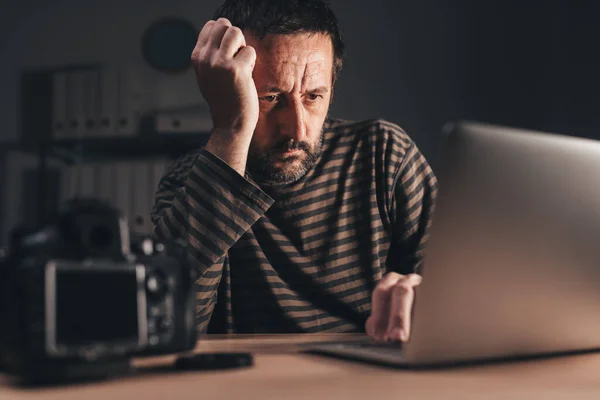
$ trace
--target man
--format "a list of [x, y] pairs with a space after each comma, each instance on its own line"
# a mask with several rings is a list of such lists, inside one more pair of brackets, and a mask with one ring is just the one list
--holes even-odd
[[192, 57], [199, 88], [210, 108], [214, 127], [206, 146], [177, 160], [160, 183], [152, 216], [156, 237], [161, 240], [177, 239], [187, 244], [191, 257], [201, 275], [197, 285], [197, 314], [199, 331], [252, 333], [267, 332], [365, 332], [380, 341], [408, 340], [414, 287], [420, 283], [419, 270], [436, 192], [436, 177], [413, 141], [397, 125], [381, 120], [353, 122], [327, 118], [335, 82], [342, 65], [343, 45], [335, 16], [324, 0], [227, 0], [200, 32]]

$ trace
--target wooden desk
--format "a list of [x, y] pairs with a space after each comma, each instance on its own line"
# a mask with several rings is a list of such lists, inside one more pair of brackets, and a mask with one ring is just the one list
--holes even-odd
[[425, 398], [464, 399], [600, 399], [600, 353], [515, 363], [510, 363], [429, 371], [394, 370], [376, 366], [298, 353], [298, 344], [310, 341], [343, 340], [355, 340], [357, 335], [306, 335], [212, 336], [201, 340], [196, 348], [197, 352], [226, 351], [250, 351], [255, 353], [255, 366], [251, 368], [214, 372], [159, 373], [153, 367], [174, 361], [172, 356], [141, 360], [135, 362], [144, 372], [138, 376], [93, 383], [38, 389], [23, 389], [11, 386], [5, 377], [0, 376], [0, 400], [54, 399], [58, 400], [131, 399], [138, 400], [161, 399], [238, 399], [242, 400], [287, 399], [358, 399], [391, 398], [418, 399]]

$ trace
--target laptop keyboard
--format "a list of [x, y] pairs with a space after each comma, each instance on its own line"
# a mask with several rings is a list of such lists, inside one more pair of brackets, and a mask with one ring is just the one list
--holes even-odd
[[343, 342], [314, 344], [308, 347], [309, 352], [325, 355], [342, 357], [375, 362], [393, 365], [399, 365], [405, 362], [404, 355], [402, 349], [402, 344], [397, 342], [393, 343], [384, 343], [373, 341], [362, 341], [358, 342]]
[[362, 343], [355, 343], [354, 346], [364, 348], [375, 348], [396, 349], [400, 349], [401, 345], [397, 343], [392, 343], [370, 342], [364, 342]]
[[389, 354], [398, 352], [401, 352], [402, 348], [401, 344], [397, 343], [366, 342], [352, 342], [348, 343], [342, 343], [330, 344], [326, 347], [334, 347], [340, 349], [346, 349], [363, 350], [371, 352], [384, 353]]

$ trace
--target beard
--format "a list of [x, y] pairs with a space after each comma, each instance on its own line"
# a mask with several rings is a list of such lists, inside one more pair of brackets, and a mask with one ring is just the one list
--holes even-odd
[[[312, 144], [306, 141], [298, 142], [292, 139], [283, 140], [264, 152], [259, 152], [250, 148], [248, 156], [247, 167], [249, 172], [254, 176], [258, 177], [262, 180], [271, 181], [277, 183], [291, 183], [296, 181], [303, 177], [316, 163], [322, 153], [322, 131], [317, 141]], [[296, 154], [285, 156], [281, 153], [295, 150], [301, 150]]]

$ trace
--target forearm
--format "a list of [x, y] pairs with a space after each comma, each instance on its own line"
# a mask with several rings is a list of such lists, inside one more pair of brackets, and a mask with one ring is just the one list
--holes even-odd
[[214, 155], [227, 164], [240, 175], [244, 177], [247, 161], [249, 148], [252, 135], [252, 131], [247, 132], [219, 129], [221, 130], [213, 130], [208, 142], [205, 147], [206, 150]]
[[224, 264], [228, 262], [228, 258], [224, 257], [208, 268], [200, 279], [196, 283], [196, 326], [198, 333], [206, 333], [217, 302], [217, 295], [220, 282], [223, 274]]
[[424, 251], [428, 241], [428, 235], [432, 220], [437, 192], [437, 178], [422, 154], [414, 146], [409, 149], [395, 189], [395, 241], [392, 262], [395, 267], [395, 271], [404, 274], [417, 273], [421, 272]]
[[153, 213], [154, 232], [158, 240], [184, 239], [199, 268], [206, 269], [222, 257], [256, 221], [262, 217], [274, 201], [257, 187], [238, 174], [221, 160], [206, 150], [202, 149], [182, 184], [175, 189], [159, 191]]
[[177, 182], [169, 176], [164, 177], [158, 192], [152, 216], [155, 238], [160, 241], [176, 240], [186, 246], [190, 261], [200, 274], [197, 283], [198, 316], [200, 327], [210, 319], [228, 250], [264, 215], [273, 202], [265, 193], [207, 150], [201, 150], [184, 178]]

